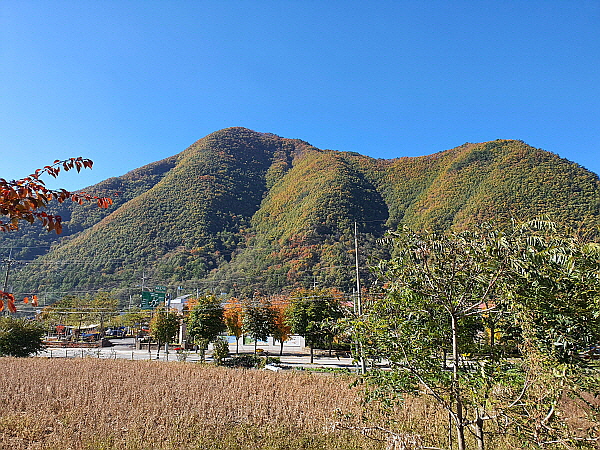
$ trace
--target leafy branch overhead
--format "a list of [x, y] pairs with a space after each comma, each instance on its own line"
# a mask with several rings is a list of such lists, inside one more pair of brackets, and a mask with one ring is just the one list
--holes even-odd
[[84, 168], [91, 169], [93, 164], [91, 160], [79, 157], [62, 160], [56, 160], [53, 164], [37, 170], [32, 174], [22, 179], [9, 181], [0, 177], [0, 214], [8, 218], [0, 221], [0, 231], [11, 231], [18, 230], [20, 221], [31, 223], [39, 220], [48, 231], [54, 231], [58, 234], [62, 233], [61, 216], [49, 214], [43, 210], [53, 199], [61, 203], [68, 200], [81, 204], [88, 202], [95, 201], [100, 208], [108, 208], [112, 203], [111, 198], [94, 196], [81, 192], [71, 192], [64, 189], [56, 190], [48, 189], [40, 176], [47, 174], [56, 179], [61, 170], [67, 171], [75, 169], [78, 173]]
[[[108, 208], [112, 203], [111, 198], [94, 196], [81, 192], [71, 192], [64, 189], [56, 190], [47, 188], [40, 176], [47, 174], [56, 179], [61, 171], [75, 170], [79, 173], [83, 168], [92, 169], [93, 162], [89, 159], [79, 157], [63, 160], [55, 160], [53, 164], [37, 170], [32, 174], [22, 179], [8, 181], [0, 177], [0, 215], [5, 216], [5, 220], [0, 220], [0, 231], [5, 232], [18, 230], [20, 222], [25, 221], [32, 224], [38, 219], [47, 231], [54, 231], [59, 235], [62, 231], [62, 218], [58, 215], [49, 214], [44, 210], [53, 199], [63, 204], [67, 199], [80, 204], [95, 201], [100, 208]], [[16, 313], [15, 298], [12, 294], [0, 290], [0, 312], [5, 308], [12, 313]]]

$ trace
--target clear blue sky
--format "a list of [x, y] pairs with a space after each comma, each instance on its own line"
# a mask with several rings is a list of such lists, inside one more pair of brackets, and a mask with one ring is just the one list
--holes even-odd
[[95, 169], [79, 175], [62, 174], [53, 187], [80, 188], [182, 151], [199, 138], [224, 127], [241, 126], [290, 138], [301, 138], [320, 148], [353, 151], [379, 158], [425, 155], [460, 145], [502, 138], [522, 140], [533, 146], [546, 149], [600, 174], [600, 0], [473, 0], [365, 1], [217, 0], [213, 1], [93, 0], [1, 0], [0, 9], [0, 178], [19, 178], [56, 159], [78, 156], [93, 158]]

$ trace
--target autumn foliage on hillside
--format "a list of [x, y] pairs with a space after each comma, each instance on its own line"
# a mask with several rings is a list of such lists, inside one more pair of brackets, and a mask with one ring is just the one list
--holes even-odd
[[361, 278], [365, 286], [374, 280], [367, 268], [369, 260], [387, 259], [386, 249], [377, 243], [386, 230], [405, 225], [416, 230], [463, 230], [475, 223], [490, 221], [500, 224], [545, 215], [560, 223], [597, 235], [600, 224], [600, 181], [597, 175], [556, 155], [515, 140], [470, 143], [430, 155], [382, 160], [354, 153], [319, 149], [305, 142], [241, 128], [228, 128], [208, 135], [173, 157], [144, 166], [120, 177], [108, 179], [90, 188], [90, 193], [121, 192], [110, 211], [89, 205], [75, 208], [71, 201], [57, 204], [46, 212], [64, 217], [64, 239], [59, 242], [54, 233], [42, 233], [29, 226], [3, 236], [3, 248], [15, 247], [14, 258], [32, 260], [45, 255], [47, 259], [75, 262], [62, 264], [59, 276], [51, 264], [23, 267], [14, 277], [15, 289], [29, 292], [43, 286], [59, 291], [106, 288], [128, 289], [145, 271], [158, 283], [192, 289], [210, 283], [215, 292], [226, 292], [234, 296], [250, 295], [257, 290], [269, 295], [317, 285], [351, 292], [354, 285], [354, 222], [358, 224], [358, 237]]

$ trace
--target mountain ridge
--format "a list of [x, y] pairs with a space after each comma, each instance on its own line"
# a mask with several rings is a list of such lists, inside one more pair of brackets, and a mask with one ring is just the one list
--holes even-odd
[[[41, 244], [51, 247], [16, 250], [15, 257], [35, 261], [14, 277], [17, 292], [88, 290], [120, 288], [122, 297], [133, 290], [141, 277], [151, 274], [154, 283], [223, 292], [274, 291], [318, 284], [349, 290], [353, 284], [353, 224], [358, 221], [364, 253], [376, 258], [386, 258], [385, 250], [375, 244], [385, 230], [403, 224], [416, 229], [462, 229], [473, 223], [489, 220], [501, 222], [545, 214], [569, 225], [595, 233], [600, 225], [600, 183], [597, 175], [569, 161], [516, 140], [499, 140], [482, 143], [468, 143], [426, 156], [376, 159], [353, 152], [319, 149], [304, 141], [236, 127], [213, 132], [175, 155], [103, 181], [85, 190], [89, 193], [119, 191], [109, 212], [88, 206], [61, 205], [56, 209], [64, 218], [65, 236], [58, 239], [29, 227], [16, 234], [2, 236], [5, 248]], [[78, 261], [72, 264], [62, 264], [59, 271], [49, 261]]]

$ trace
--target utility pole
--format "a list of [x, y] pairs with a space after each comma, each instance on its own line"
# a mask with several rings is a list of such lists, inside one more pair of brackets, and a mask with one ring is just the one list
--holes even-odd
[[[11, 265], [14, 260], [12, 260], [12, 247], [9, 252], [9, 256], [8, 259], [4, 260], [7, 264], [6, 274], [3, 287], [2, 290], [3, 292], [7, 292], [10, 269]], [[0, 314], [4, 315], [8, 315], [9, 310], [7, 306], [3, 313]]]
[[146, 277], [145, 272], [145, 270], [143, 270], [142, 278], [142, 282], [141, 287], [142, 292], [144, 292], [145, 286], [145, 280], [149, 277]]
[[11, 265], [14, 260], [12, 260], [12, 247], [9, 252], [9, 258], [3, 261], [7, 263], [6, 275], [2, 291], [6, 292], [8, 288], [8, 284], [10, 269]]
[[[354, 235], [355, 257], [356, 285], [356, 310], [358, 317], [362, 317], [363, 312], [359, 271], [358, 239], [357, 222], [354, 222]], [[361, 374], [366, 374], [366, 362], [364, 358], [362, 349], [362, 345], [359, 340], [358, 345], [358, 352], [360, 367]]]

